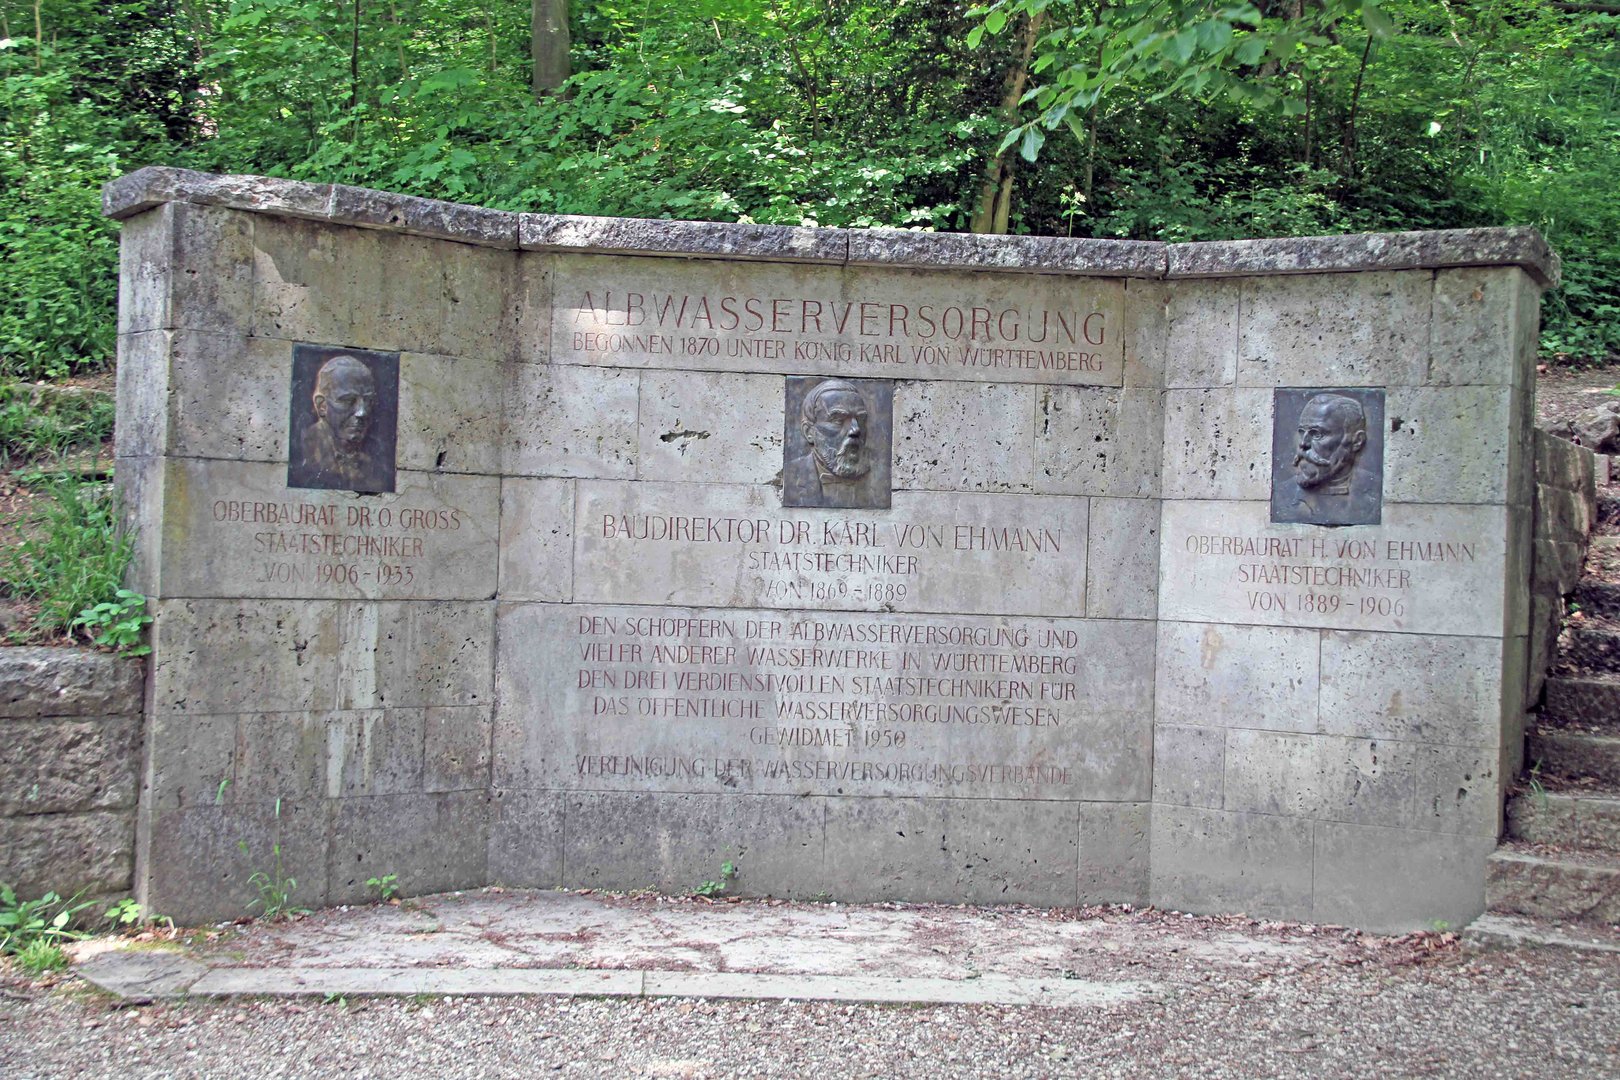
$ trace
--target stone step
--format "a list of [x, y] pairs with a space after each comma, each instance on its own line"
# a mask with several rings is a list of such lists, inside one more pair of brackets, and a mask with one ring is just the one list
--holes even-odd
[[1538, 727], [1526, 734], [1526, 765], [1544, 779], [1582, 779], [1606, 787], [1620, 787], [1620, 736], [1563, 728]]
[[1599, 673], [1620, 674], [1620, 630], [1598, 625], [1588, 625], [1573, 620], [1566, 623], [1559, 645], [1559, 660], [1586, 673]]
[[1607, 488], [1600, 487], [1597, 492], [1597, 526], [1601, 529], [1606, 528], [1611, 531], [1620, 528], [1620, 493], [1612, 485]]
[[1590, 675], [1552, 675], [1546, 681], [1544, 716], [1563, 722], [1598, 728], [1611, 728], [1620, 735], [1620, 676]]
[[1620, 855], [1620, 791], [1550, 791], [1533, 789], [1512, 795], [1507, 802], [1507, 833], [1510, 838], [1536, 844], [1590, 851], [1604, 851]]
[[1620, 621], [1620, 584], [1588, 579], [1584, 579], [1577, 584], [1571, 598], [1577, 610], [1611, 620]]
[[1515, 842], [1502, 845], [1487, 858], [1486, 905], [1490, 912], [1603, 923], [1620, 923], [1620, 855], [1564, 852]]

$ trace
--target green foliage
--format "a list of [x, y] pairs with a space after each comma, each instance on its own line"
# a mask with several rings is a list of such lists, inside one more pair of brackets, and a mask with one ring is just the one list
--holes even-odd
[[142, 924], [148, 920], [144, 918], [142, 906], [133, 897], [125, 897], [112, 904], [103, 914], [103, 918], [113, 923], [115, 927], [125, 927]]
[[367, 887], [377, 893], [380, 901], [386, 903], [398, 896], [397, 879], [397, 874], [391, 873], [385, 875], [368, 878], [365, 883]]
[[142, 640], [146, 629], [153, 619], [145, 610], [146, 598], [139, 593], [119, 588], [113, 601], [105, 601], [81, 611], [71, 625], [71, 629], [85, 631], [94, 645], [113, 650], [127, 657], [145, 656], [152, 651]]
[[18, 966], [25, 972], [35, 976], [65, 968], [68, 964], [68, 958], [64, 950], [54, 942], [41, 939], [32, 940], [15, 953]]
[[72, 928], [78, 913], [92, 906], [92, 902], [80, 900], [80, 893], [65, 899], [53, 891], [33, 900], [22, 900], [10, 885], [0, 882], [0, 954], [20, 954], [30, 947], [39, 945], [56, 946], [62, 941], [79, 939], [87, 935]]
[[[306, 909], [293, 907], [291, 903], [292, 896], [297, 887], [296, 879], [285, 872], [281, 843], [277, 840], [272, 843], [270, 865], [266, 868], [257, 868], [250, 872], [247, 882], [257, 895], [247, 905], [250, 912], [256, 909], [259, 916], [269, 920], [276, 920], [290, 915], [307, 913]], [[243, 855], [251, 857], [250, 847], [245, 840], [238, 840], [238, 848]], [[282, 813], [282, 804], [279, 798], [274, 803], [274, 815], [278, 824]]]
[[721, 864], [719, 878], [712, 880], [706, 880], [700, 883], [693, 891], [694, 895], [701, 897], [714, 897], [723, 894], [731, 882], [738, 876], [738, 869], [732, 861], [728, 860]]
[[109, 485], [62, 478], [49, 481], [51, 500], [39, 529], [0, 555], [0, 583], [12, 595], [40, 602], [35, 628], [42, 633], [58, 633], [74, 627], [80, 614], [101, 604], [126, 605], [127, 599], [120, 596], [122, 580], [132, 555], [132, 540], [117, 521], [114, 495]]
[[45, 384], [0, 382], [0, 468], [10, 468], [19, 463], [53, 461], [71, 450], [95, 446], [111, 436], [116, 406], [110, 394], [84, 393]]

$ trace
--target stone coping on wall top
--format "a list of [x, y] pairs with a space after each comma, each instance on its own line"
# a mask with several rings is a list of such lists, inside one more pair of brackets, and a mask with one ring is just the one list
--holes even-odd
[[168, 202], [184, 202], [393, 231], [498, 248], [585, 253], [722, 258], [869, 266], [1065, 274], [1161, 279], [1518, 265], [1545, 287], [1558, 286], [1560, 259], [1533, 227], [1490, 228], [1175, 244], [1153, 242], [1032, 236], [959, 234], [887, 229], [850, 229], [518, 213], [352, 187], [243, 175], [217, 175], [157, 166], [139, 169], [105, 185], [102, 206], [107, 217], [125, 219]]

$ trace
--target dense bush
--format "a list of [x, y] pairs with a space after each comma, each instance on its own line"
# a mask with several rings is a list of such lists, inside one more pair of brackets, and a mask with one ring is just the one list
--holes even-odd
[[[1067, 0], [998, 0], [1002, 33], [968, 43], [983, 17], [961, 3], [849, 0], [699, 0], [678, 6], [608, 1], [573, 5], [574, 77], [560, 94], [535, 102], [529, 91], [528, 3], [455, 4], [449, 0], [106, 0], [61, 0], [47, 11], [46, 45], [31, 40], [32, 0], [0, 0], [10, 36], [0, 48], [0, 287], [0, 375], [48, 376], [107, 362], [111, 340], [113, 229], [96, 216], [95, 186], [115, 172], [152, 161], [367, 185], [518, 210], [966, 230], [985, 199], [987, 172], [1010, 184], [1010, 231], [1183, 240], [1534, 223], [1564, 255], [1567, 285], [1545, 304], [1545, 346], [1584, 357], [1620, 349], [1620, 20], [1611, 14], [1526, 0], [1329, 2], [1256, 8], [1234, 3], [1230, 28], [1209, 21], [1160, 41], [1162, 52], [1101, 95], [1047, 132], [1035, 163], [997, 149], [1002, 132], [1041, 115], [1006, 96], [1020, 69], [1020, 12], [1041, 9], [1044, 33], [1028, 75], [1031, 89], [1100, 54], [1097, 20], [1209, 14], [1192, 0], [1085, 5]], [[1256, 61], [1238, 74], [1197, 68], [1207, 48]], [[1289, 21], [1325, 12], [1345, 18], [1297, 32]], [[1276, 54], [1243, 45], [1251, 31]]]

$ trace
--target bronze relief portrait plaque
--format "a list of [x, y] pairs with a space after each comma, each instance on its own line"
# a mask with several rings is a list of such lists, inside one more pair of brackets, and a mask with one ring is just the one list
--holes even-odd
[[887, 380], [844, 379], [816, 376], [791, 376], [786, 379], [783, 482], [783, 507], [888, 509], [891, 504], [893, 381]]
[[1378, 388], [1280, 388], [1274, 391], [1273, 448], [1270, 520], [1275, 523], [1299, 523], [1335, 526], [1377, 524], [1381, 521], [1384, 445], [1385, 391]]
[[331, 489], [370, 493], [394, 493], [399, 389], [399, 354], [303, 344], [293, 345], [287, 485], [291, 488]]

